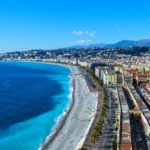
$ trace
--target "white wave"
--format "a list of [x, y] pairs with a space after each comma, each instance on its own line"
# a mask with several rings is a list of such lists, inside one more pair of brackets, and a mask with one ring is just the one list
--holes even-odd
[[62, 123], [62, 122], [65, 116], [66, 116], [69, 109], [71, 107], [72, 101], [73, 89], [74, 91], [73, 87], [73, 83], [72, 85], [73, 80], [71, 76], [69, 76], [70, 78], [69, 86], [70, 85], [69, 91], [70, 91], [68, 95], [69, 101], [69, 102], [66, 108], [64, 109], [62, 114], [53, 121], [56, 123], [55, 125], [49, 134], [45, 139], [44, 143], [41, 144], [39, 148], [39, 150], [41, 150], [44, 144], [48, 142], [50, 139], [55, 133], [58, 129], [60, 125], [61, 127]]

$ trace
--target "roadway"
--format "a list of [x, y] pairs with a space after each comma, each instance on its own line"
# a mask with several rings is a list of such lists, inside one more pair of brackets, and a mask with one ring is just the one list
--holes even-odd
[[133, 101], [129, 93], [128, 94], [128, 90], [127, 90], [124, 88], [123, 87], [124, 94], [128, 104], [129, 109], [132, 110], [133, 110], [135, 106]]
[[[144, 131], [144, 127], [143, 129], [142, 123], [140, 117], [136, 116], [131, 113], [130, 116], [131, 133], [132, 143], [133, 150], [148, 150], [147, 145], [147, 143], [145, 137], [146, 137]], [[127, 90], [125, 89], [124, 88], [124, 92], [128, 105], [130, 110], [134, 112], [134, 104], [131, 97], [130, 96]], [[140, 137], [141, 141], [140, 139], [138, 142], [137, 137]]]
[[105, 123], [103, 127], [102, 134], [101, 138], [98, 144], [98, 150], [110, 150], [111, 148], [112, 142], [114, 138], [115, 140], [115, 121], [116, 123], [115, 119], [116, 121], [115, 114], [115, 99], [113, 95], [112, 89], [111, 88], [107, 88], [108, 90], [108, 98], [109, 96], [108, 103], [108, 110], [106, 119]]
[[[135, 140], [136, 144], [136, 146], [137, 150], [148, 150], [147, 143], [145, 137], [146, 137], [145, 134], [141, 121], [140, 117], [138, 116], [136, 116], [132, 114], [130, 116], [130, 120], [132, 124], [132, 130], [131, 130]], [[141, 139], [139, 140], [137, 140], [137, 138], [138, 137], [139, 137], [138, 139]]]

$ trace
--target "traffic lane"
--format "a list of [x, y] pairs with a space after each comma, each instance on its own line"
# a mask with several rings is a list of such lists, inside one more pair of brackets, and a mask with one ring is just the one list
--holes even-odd
[[146, 150], [144, 149], [143, 148], [143, 144], [139, 142], [136, 142], [137, 148], [137, 150]]
[[[99, 149], [108, 150], [112, 149], [111, 148], [112, 141], [115, 137], [114, 130], [115, 132], [115, 125], [114, 127], [115, 120], [115, 107], [114, 103], [115, 105], [115, 100], [112, 100], [112, 97], [109, 96], [108, 102], [108, 106], [110, 103], [111, 107], [108, 107], [107, 117], [108, 123], [106, 126], [104, 124], [104, 128], [103, 128], [101, 140], [99, 142]], [[114, 108], [110, 108], [113, 106]], [[112, 131], [109, 130], [112, 129]]]
[[139, 119], [139, 123], [137, 123], [138, 130], [142, 138], [142, 142], [144, 147], [146, 148], [144, 149], [148, 149], [147, 146], [147, 142], [145, 137], [146, 137], [143, 125], [142, 124], [140, 117]]
[[101, 139], [99, 143], [99, 148], [104, 148], [107, 142], [108, 142], [108, 139], [107, 134], [109, 134], [105, 132], [104, 134], [104, 131]]
[[139, 131], [139, 127], [137, 125], [135, 116], [133, 115], [131, 118], [132, 128], [132, 132], [134, 137], [134, 141], [136, 145], [137, 150], [139, 149], [146, 150], [142, 148], [143, 146], [142, 142], [136, 140], [137, 135], [138, 137]]
[[[144, 146], [148, 144], [144, 142], [145, 138], [145, 134], [143, 133], [139, 123], [137, 124], [136, 118], [135, 117], [130, 115], [131, 129], [131, 131], [133, 135], [134, 140], [133, 138], [134, 142], [133, 140], [134, 144], [134, 147], [136, 143], [136, 148], [138, 149], [147, 150], [146, 146]], [[136, 137], [139, 136], [139, 133], [142, 138], [142, 141], [138, 141], [137, 142]]]
[[[140, 149], [143, 147], [144, 148], [143, 150], [145, 150], [145, 148], [143, 146], [143, 143], [142, 141], [137, 141], [136, 139], [136, 144], [138, 149]], [[135, 139], [138, 135], [138, 130], [136, 125], [136, 128]]]
[[141, 125], [139, 123], [138, 127], [140, 128], [137, 129], [142, 139], [142, 140], [141, 144], [144, 149], [144, 150], [148, 150], [147, 145], [147, 143], [145, 137], [145, 133], [144, 133]]
[[[136, 144], [138, 149], [147, 150], [148, 150], [147, 147], [147, 143], [145, 139], [145, 134], [141, 123], [140, 118], [134, 116], [133, 119], [134, 130], [135, 138], [135, 140], [137, 136], [140, 136], [142, 139], [142, 141], [137, 141], [136, 139]], [[136, 121], [139, 120], [139, 122]]]
[[103, 136], [103, 140], [101, 140], [98, 148], [101, 150], [101, 149], [105, 150], [109, 149], [110, 150], [112, 141], [112, 137], [110, 136], [110, 132], [106, 132]]
[[129, 109], [134, 109], [134, 104], [131, 97], [130, 96], [127, 90], [124, 89], [124, 93], [127, 100], [128, 105], [129, 107]]
[[[104, 128], [103, 127], [102, 133], [102, 137], [100, 141], [99, 148], [102, 149], [110, 149], [112, 141], [113, 138], [114, 136], [115, 138], [115, 133], [114, 135], [113, 131], [114, 130], [110, 131], [110, 128], [114, 129], [116, 127], [108, 126]], [[113, 135], [113, 137], [111, 136]]]
[[135, 130], [134, 119], [133, 115], [130, 115], [130, 119], [131, 129], [131, 135], [132, 141], [132, 145], [134, 149], [135, 150], [137, 150], [138, 145], [137, 147], [135, 132], [137, 132]]

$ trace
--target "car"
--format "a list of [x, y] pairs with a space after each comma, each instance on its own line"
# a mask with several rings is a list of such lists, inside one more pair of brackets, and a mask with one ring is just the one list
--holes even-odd
[[139, 134], [138, 136], [137, 134], [136, 139], [137, 143], [138, 142], [142, 141], [142, 139]]
[[109, 131], [113, 131], [115, 129], [111, 128], [110, 127]]
[[136, 119], [136, 123], [139, 123], [139, 121], [140, 120]]

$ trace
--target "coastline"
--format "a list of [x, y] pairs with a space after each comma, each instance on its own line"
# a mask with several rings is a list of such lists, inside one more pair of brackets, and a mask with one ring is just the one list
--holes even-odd
[[[63, 125], [64, 124], [67, 117], [70, 112], [72, 107], [73, 107], [74, 102], [75, 98], [74, 100], [75, 83], [75, 80], [73, 76], [72, 77], [73, 69], [72, 70], [71, 66], [64, 64], [57, 63], [41, 62], [33, 62], [36, 63], [42, 63], [52, 65], [61, 66], [67, 68], [71, 70], [71, 74], [69, 76], [71, 79], [70, 86], [71, 90], [70, 88], [70, 94], [68, 96], [72, 95], [71, 96], [71, 100], [69, 102], [67, 107], [65, 108], [63, 113], [57, 118], [58, 120], [58, 123], [56, 120], [56, 123], [54, 127], [47, 137], [46, 137], [44, 142], [40, 145], [38, 150], [45, 150], [45, 149], [54, 139], [57, 135], [58, 133], [61, 129]], [[61, 119], [58, 119], [59, 117]], [[29, 62], [28, 60], [27, 62]]]
[[[48, 135], [48, 136], [45, 140], [44, 144], [41, 146], [39, 150], [47, 150], [47, 148], [55, 138], [62, 128], [65, 123], [66, 120], [74, 104], [75, 99], [74, 95], [75, 97], [75, 78], [71, 75], [68, 76], [72, 79], [72, 84], [71, 82], [72, 88], [72, 99], [70, 103], [69, 102], [69, 107], [67, 107], [67, 111], [65, 115], [62, 115], [60, 116], [62, 120], [59, 121], [54, 128], [53, 132]], [[95, 113], [97, 110], [97, 99], [96, 102], [94, 110], [91, 114], [92, 117], [90, 122], [83, 135], [77, 144], [75, 148], [75, 150], [77, 150], [81, 148], [83, 147], [81, 146], [83, 146], [86, 139], [88, 135], [88, 133], [92, 125], [95, 118], [95, 114], [97, 113]], [[41, 62], [39, 63], [44, 63], [52, 65], [56, 65], [65, 67], [71, 70], [71, 74], [73, 74], [74, 73], [72, 67], [72, 66], [66, 64], [54, 63], [45, 62]], [[81, 73], [82, 80], [83, 79], [86, 86], [88, 87], [87, 83], [86, 82], [84, 78]], [[88, 92], [90, 92], [89, 88], [88, 88]], [[48, 150], [50, 150], [49, 148]]]
[[[53, 137], [46, 141], [46, 143], [42, 146], [40, 150], [60, 150], [60, 147], [62, 150], [71, 149], [77, 149], [76, 147], [80, 148], [83, 146], [85, 138], [83, 137], [87, 136], [87, 134], [94, 119], [96, 110], [97, 102], [97, 100], [96, 93], [91, 93], [89, 90], [84, 78], [83, 77], [77, 67], [73, 67], [68, 65], [58, 64], [54, 64], [55, 65], [59, 65], [64, 66], [68, 68], [71, 68], [72, 72], [73, 84], [74, 82], [73, 88], [72, 101], [71, 105], [69, 109], [65, 115], [63, 120], [59, 125], [59, 129], [58, 127], [56, 132], [55, 132]], [[61, 144], [60, 142], [62, 138], [65, 141]], [[75, 131], [76, 126], [77, 124], [78, 128], [77, 131]], [[53, 64], [54, 63], [47, 63], [49, 64]], [[73, 136], [69, 135], [73, 134]], [[66, 139], [64, 139], [65, 135]], [[78, 133], [73, 133], [75, 132], [77, 132]], [[74, 141], [74, 143], [71, 142]], [[71, 140], [72, 139], [73, 139], [75, 140]], [[69, 142], [70, 139], [71, 141]], [[74, 138], [75, 135], [75, 139]]]
[[[70, 110], [72, 106], [73, 102], [73, 97], [74, 83], [73, 83], [74, 81], [72, 75], [71, 77], [72, 69], [67, 66], [60, 65], [56, 64], [52, 64], [43, 62], [31, 62], [27, 61], [28, 65], [32, 65], [32, 63], [36, 63], [40, 65], [40, 63], [43, 64], [54, 65], [58, 66], [62, 66], [62, 68], [68, 68], [68, 73], [66, 74], [65, 75], [67, 79], [68, 77], [67, 81], [67, 85], [68, 84], [66, 88], [67, 92], [67, 94], [64, 100], [66, 101], [66, 105], [61, 109], [63, 109], [61, 113], [58, 114], [58, 117], [54, 117], [54, 119], [53, 119], [55, 122], [51, 129], [51, 130], [48, 131], [45, 136], [41, 142], [39, 142], [38, 147], [37, 145], [36, 149], [40, 149], [45, 146], [48, 141], [49, 143], [49, 140], [53, 140], [52, 139], [55, 134], [57, 134], [58, 131], [62, 126], [66, 117]], [[21, 61], [15, 61], [16, 63], [20, 63]], [[23, 63], [27, 63], [23, 61], [22, 61]], [[38, 134], [35, 135], [38, 136]]]
[[[90, 92], [86, 82], [80, 71], [77, 66], [72, 66], [64, 64], [55, 63], [43, 62], [33, 62], [34, 63], [42, 63], [51, 65], [55, 65], [65, 67], [71, 70], [71, 74], [69, 76], [71, 79], [70, 88], [71, 86], [70, 92], [68, 96], [71, 96], [67, 106], [64, 109], [63, 113], [58, 117], [55, 125], [51, 131], [50, 131], [45, 139], [41, 144], [38, 149], [41, 150], [56, 150], [77, 149], [82, 147], [86, 138], [87, 134], [94, 119], [96, 110], [97, 102], [97, 98], [95, 93]], [[29, 61], [28, 61], [26, 61], [31, 63], [33, 63]], [[61, 140], [59, 139], [62, 138]]]
[[[51, 134], [50, 132], [49, 134], [45, 139], [45, 140], [40, 146], [38, 150], [45, 150], [45, 149], [54, 139], [57, 135], [59, 131], [60, 131], [62, 127], [65, 122], [66, 119], [68, 115], [71, 110], [72, 106], [73, 108], [74, 100], [74, 95], [75, 85], [74, 81], [75, 82], [73, 77], [70, 75], [69, 76], [71, 79], [71, 84], [70, 82], [71, 86], [71, 91], [69, 95], [67, 96], [71, 95], [71, 100], [68, 104], [67, 108], [65, 108], [64, 112], [57, 118], [60, 118], [58, 122], [57, 122], [52, 130]], [[68, 67], [66, 68], [69, 68], [72, 72], [72, 69]], [[51, 63], [46, 63], [49, 64]], [[59, 65], [62, 66], [64, 65]], [[55, 65], [57, 65], [56, 63]]]

